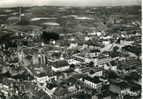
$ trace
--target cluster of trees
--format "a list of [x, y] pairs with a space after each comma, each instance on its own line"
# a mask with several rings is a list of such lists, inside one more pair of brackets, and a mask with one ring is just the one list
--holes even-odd
[[127, 51], [131, 52], [135, 54], [139, 57], [141, 54], [141, 47], [139, 46], [131, 46], [129, 45], [122, 48], [123, 49]]
[[30, 74], [25, 71], [21, 74], [17, 73], [18, 74], [14, 75], [9, 71], [8, 71], [4, 73], [0, 73], [0, 77], [3, 78], [7, 77], [5, 78], [9, 77], [8, 78], [18, 79], [25, 80], [34, 79]]
[[59, 34], [55, 32], [51, 32], [43, 31], [42, 35], [41, 36], [41, 40], [45, 43], [47, 43], [51, 40], [59, 40], [60, 38]]

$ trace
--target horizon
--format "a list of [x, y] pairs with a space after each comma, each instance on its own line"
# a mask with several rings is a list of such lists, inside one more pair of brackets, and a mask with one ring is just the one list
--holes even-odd
[[34, 0], [10, 0], [4, 1], [6, 0], [0, 0], [0, 8], [18, 7], [25, 7], [40, 6], [63, 6], [67, 7], [69, 6], [73, 7], [71, 6], [76, 7], [93, 7], [108, 6], [141, 6], [141, 0], [119, 0], [121, 1], [115, 0], [101, 0], [103, 1], [97, 0], [80, 0], [82, 1], [74, 0], [70, 1], [72, 0], [38, 0], [40, 1]]

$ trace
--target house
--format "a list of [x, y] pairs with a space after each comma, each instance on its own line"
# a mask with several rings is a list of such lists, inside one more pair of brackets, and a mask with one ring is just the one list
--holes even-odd
[[117, 64], [113, 63], [115, 64], [112, 63], [115, 61], [110, 61], [108, 62], [103, 64], [102, 66], [105, 70], [109, 70], [109, 69], [113, 71], [117, 71]]
[[87, 57], [94, 58], [98, 56], [96, 54], [91, 52], [92, 53], [86, 53], [85, 56]]
[[47, 81], [49, 81], [50, 83], [51, 79], [55, 79], [56, 81], [56, 76], [48, 77], [50, 76], [45, 76], [43, 77], [37, 77], [37, 79], [36, 80], [41, 83], [43, 83]]
[[96, 55], [95, 53], [89, 53], [85, 52], [85, 54], [84, 52], [82, 56], [82, 54], [78, 55], [73, 55], [73, 59], [77, 60], [78, 61], [86, 63], [90, 63], [91, 61], [95, 63], [93, 64], [97, 64], [98, 59], [96, 57], [95, 59]]
[[83, 39], [86, 41], [89, 41], [91, 38], [87, 36]]
[[55, 97], [51, 98], [54, 99], [65, 99], [70, 98], [79, 94], [83, 91], [82, 90], [79, 84], [77, 83], [76, 83], [75, 79], [71, 79], [73, 78], [69, 79], [65, 80], [67, 81], [63, 81], [59, 84], [62, 86], [58, 86], [55, 91], [54, 94]]
[[96, 32], [91, 32], [93, 33], [89, 33], [86, 35], [91, 36], [95, 36], [96, 34]]
[[112, 69], [110, 70], [117, 71], [117, 66], [111, 66], [110, 68]]
[[83, 77], [78, 80], [85, 86], [89, 88], [95, 89], [98, 90], [99, 88], [99, 92], [102, 90], [100, 90], [102, 86], [102, 81], [99, 81], [101, 80], [97, 77], [92, 78], [88, 76], [87, 77]]
[[53, 63], [52, 68], [53, 71], [56, 72], [60, 72], [68, 70], [70, 67], [67, 61], [65, 60], [57, 60], [57, 61]]
[[95, 71], [93, 70], [91, 70], [91, 71], [87, 73], [89, 77], [94, 78], [95, 77], [99, 77], [103, 76], [103, 71], [100, 69]]
[[73, 55], [73, 59], [78, 61], [83, 62], [85, 61], [85, 58], [81, 56], [77, 55]]
[[71, 43], [69, 47], [67, 48], [69, 49], [73, 49], [78, 47], [78, 43]]
[[2, 93], [6, 96], [8, 96], [9, 90], [10, 90], [9, 86], [5, 85], [1, 83], [0, 84], [0, 88]]
[[[111, 81], [112, 84], [110, 84], [109, 90], [112, 92], [117, 94], [122, 97], [129, 96], [130, 97], [136, 97], [140, 96], [141, 91], [140, 93], [139, 89], [140, 91], [140, 86], [138, 86], [134, 84], [128, 82], [128, 83], [123, 82], [125, 81], [114, 80], [116, 79], [112, 80]], [[132, 98], [134, 99], [136, 98]]]
[[47, 58], [45, 54], [34, 54], [32, 57], [32, 63], [35, 64], [47, 64]]
[[113, 37], [111, 36], [104, 36], [106, 37], [102, 37], [102, 39], [107, 40], [111, 39]]
[[126, 95], [134, 96], [138, 96], [140, 92], [138, 91], [131, 91], [131, 89], [130, 88], [126, 88], [126, 89], [121, 90], [121, 94]]
[[77, 65], [81, 63], [80, 61], [73, 59], [69, 59], [68, 62], [68, 64], [72, 64]]
[[23, 51], [24, 50], [22, 50], [18, 52], [18, 56], [19, 62], [22, 62], [25, 56], [25, 55]]

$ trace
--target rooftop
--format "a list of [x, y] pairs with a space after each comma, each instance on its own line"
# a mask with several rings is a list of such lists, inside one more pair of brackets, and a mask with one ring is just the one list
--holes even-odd
[[53, 63], [53, 66], [57, 68], [64, 67], [69, 65], [67, 61], [68, 60], [57, 60], [57, 61]]

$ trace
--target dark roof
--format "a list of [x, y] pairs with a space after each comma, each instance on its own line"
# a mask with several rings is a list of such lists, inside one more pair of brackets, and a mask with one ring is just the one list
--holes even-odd
[[24, 54], [29, 55], [29, 54], [32, 55], [35, 53], [38, 53], [38, 49], [35, 48], [29, 49], [24, 48], [23, 50]]
[[57, 67], [61, 67], [68, 66], [69, 65], [67, 61], [65, 60], [59, 60], [55, 62], [54, 61], [53, 66], [59, 68]]
[[68, 89], [63, 87], [59, 87], [55, 90], [54, 95], [58, 96], [62, 96], [66, 94], [68, 91], [67, 92]]
[[98, 77], [90, 78], [92, 77], [87, 76], [82, 78], [89, 81], [90, 81], [94, 83], [98, 83], [101, 82]]

